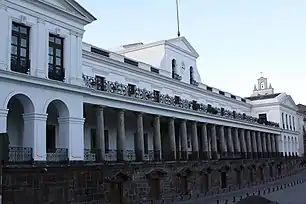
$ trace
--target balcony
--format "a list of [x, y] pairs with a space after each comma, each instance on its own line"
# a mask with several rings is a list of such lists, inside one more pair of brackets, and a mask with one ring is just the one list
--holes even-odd
[[55, 162], [64, 161], [68, 161], [68, 149], [62, 148], [55, 148], [57, 149], [53, 149], [55, 150], [51, 152], [47, 152], [47, 155], [46, 160], [49, 162]]
[[141, 100], [149, 101], [166, 105], [170, 107], [176, 107], [181, 109], [185, 109], [202, 113], [213, 115], [224, 118], [232, 119], [238, 121], [242, 121], [255, 124], [262, 125], [275, 128], [279, 128], [279, 124], [274, 122], [268, 121], [262, 123], [258, 118], [234, 111], [227, 110], [223, 108], [209, 106], [201, 103], [194, 104], [193, 100], [182, 99], [180, 98], [178, 102], [174, 96], [170, 96], [166, 94], [159, 93], [159, 100], [156, 100], [156, 96], [153, 91], [148, 90], [144, 88], [135, 87], [133, 95], [128, 93], [128, 85], [117, 82], [108, 81], [103, 79], [103, 87], [98, 86], [97, 79], [94, 77], [83, 75], [84, 86], [89, 88], [108, 93], [121, 95], [127, 97], [135, 98]]
[[31, 162], [32, 160], [32, 148], [20, 147], [10, 147], [9, 150], [9, 155], [8, 153], [9, 158], [9, 162], [11, 163], [26, 162]]

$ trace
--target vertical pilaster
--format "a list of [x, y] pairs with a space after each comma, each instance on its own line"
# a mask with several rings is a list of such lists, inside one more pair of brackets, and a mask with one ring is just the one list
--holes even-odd
[[0, 56], [0, 69], [2, 70], [6, 70], [8, 69], [9, 57], [10, 50], [9, 47], [10, 46], [9, 43], [10, 42], [9, 37], [9, 32], [10, 34], [9, 28], [10, 30], [9, 21], [9, 15], [7, 11], [7, 7], [3, 4], [0, 1], [0, 12], [1, 26], [3, 30], [0, 33], [0, 46], [2, 50], [1, 49]]
[[24, 130], [23, 147], [28, 147], [32, 148], [32, 156], [34, 161], [45, 161], [46, 159], [46, 155], [47, 151], [46, 148], [46, 126], [47, 114], [29, 113], [27, 114], [23, 114], [24, 122]]
[[0, 109], [0, 133], [6, 133], [7, 131], [7, 119], [8, 111], [10, 110], [6, 109]]
[[211, 125], [211, 147], [212, 159], [216, 159], [218, 158], [217, 153], [217, 140], [216, 129], [216, 125]]
[[[37, 20], [37, 27], [35, 35], [36, 39], [35, 37], [32, 42], [35, 44], [36, 58], [31, 60], [31, 65], [31, 69], [35, 69], [35, 74], [37, 77], [46, 78], [48, 73], [47, 69], [48, 61], [47, 63], [48, 49], [48, 42], [49, 42], [48, 38], [48, 34], [45, 25], [45, 21], [39, 18]], [[31, 40], [30, 38], [30, 42], [31, 44]], [[33, 64], [36, 66], [32, 66]], [[33, 61], [36, 60], [36, 62]]]
[[122, 161], [124, 160], [125, 150], [125, 121], [124, 110], [120, 109], [117, 113], [117, 161]]
[[192, 157], [194, 160], [198, 160], [199, 158], [199, 146], [198, 142], [197, 127], [197, 122], [193, 121], [192, 124], [192, 136], [191, 140], [192, 144]]
[[280, 151], [280, 135], [276, 135], [275, 133], [274, 137], [275, 135], [275, 146], [277, 157], [279, 157], [283, 156], [281, 152]]
[[100, 160], [104, 161], [105, 159], [105, 137], [104, 133], [105, 129], [104, 122], [104, 109], [102, 106], [98, 106], [96, 109], [96, 115], [97, 113], [96, 119], [97, 117], [97, 121], [96, 128], [97, 126], [96, 132], [96, 136], [97, 146], [99, 150], [97, 153], [98, 153], [98, 160]]
[[227, 145], [228, 155], [229, 157], [233, 157], [234, 155], [234, 149], [232, 135], [232, 129], [231, 127], [227, 127], [227, 137], [228, 135], [227, 140]]
[[252, 146], [251, 137], [250, 130], [246, 130], [247, 145], [247, 158], [250, 159], [252, 158]]
[[272, 157], [276, 157], [276, 153], [275, 142], [275, 135], [273, 134], [271, 134], [271, 143]]
[[169, 118], [168, 127], [169, 138], [170, 148], [169, 156], [168, 160], [174, 160], [172, 161], [176, 160], [176, 151], [175, 134], [175, 123], [174, 118]]
[[202, 145], [202, 157], [201, 159], [207, 160], [208, 158], [208, 146], [209, 148], [208, 143], [207, 129], [207, 125], [206, 123], [202, 123], [201, 125], [201, 129]]
[[238, 159], [241, 155], [240, 147], [240, 143], [239, 139], [238, 130], [237, 128], [233, 128], [234, 134], [234, 145], [235, 153], [235, 157], [238, 157]]
[[255, 131], [252, 131], [251, 134], [252, 140], [252, 144], [253, 158], [258, 158], [257, 151], [257, 145]]
[[181, 155], [181, 159], [183, 160], [187, 160], [188, 158], [188, 151], [187, 130], [186, 120], [181, 120], [180, 126], [181, 140], [182, 150]]
[[224, 128], [224, 126], [219, 126], [220, 139], [221, 155], [222, 157], [226, 157], [227, 155], [227, 147], [225, 139]]
[[153, 137], [154, 143], [153, 141], [154, 156], [154, 160], [156, 161], [160, 161], [161, 159], [161, 140], [160, 123], [160, 117], [158, 116], [154, 116], [153, 121]]
[[258, 157], [261, 158], [263, 157], [262, 150], [262, 145], [260, 132], [256, 132], [257, 142]]
[[136, 146], [135, 150], [136, 156], [136, 160], [138, 161], [142, 161], [144, 157], [144, 139], [143, 122], [143, 114], [141, 113], [136, 113]]
[[247, 156], [247, 149], [246, 145], [245, 130], [243, 129], [239, 129], [240, 135], [241, 152], [241, 154], [242, 158], [246, 158]]

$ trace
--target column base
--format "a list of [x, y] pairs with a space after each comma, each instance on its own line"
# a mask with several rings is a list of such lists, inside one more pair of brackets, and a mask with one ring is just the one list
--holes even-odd
[[200, 156], [201, 160], [208, 160], [208, 152], [206, 151], [204, 152], [200, 152]]
[[241, 152], [241, 157], [242, 159], [246, 159], [247, 157], [247, 153], [245, 152]]
[[181, 154], [181, 160], [186, 161], [188, 160], [188, 151], [182, 151]]
[[218, 159], [218, 155], [217, 151], [212, 151], [211, 154], [213, 160], [217, 160]]
[[252, 159], [252, 152], [247, 152], [247, 157], [248, 159]]
[[257, 154], [259, 159], [262, 159], [263, 157], [263, 156], [262, 152], [258, 152]]
[[161, 151], [160, 150], [158, 151], [154, 151], [154, 161], [161, 161]]
[[199, 160], [199, 152], [197, 151], [192, 151], [192, 160], [195, 161]]

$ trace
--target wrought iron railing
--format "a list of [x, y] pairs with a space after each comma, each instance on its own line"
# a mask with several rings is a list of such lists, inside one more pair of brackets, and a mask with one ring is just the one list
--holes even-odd
[[9, 150], [9, 162], [20, 162], [31, 161], [32, 159], [32, 148], [22, 147], [10, 147]]
[[68, 149], [64, 148], [58, 148], [53, 152], [47, 152], [47, 161], [55, 162], [58, 161], [67, 161], [68, 159]]
[[87, 161], [96, 161], [96, 153], [93, 152], [89, 149], [85, 149], [84, 152], [84, 160]]
[[279, 124], [274, 122], [268, 121], [262, 121], [258, 118], [234, 111], [227, 110], [223, 108], [214, 107], [200, 103], [196, 101], [190, 101], [186, 99], [178, 99], [173, 96], [169, 96], [168, 94], [164, 94], [160, 93], [159, 96], [159, 100], [156, 100], [156, 96], [153, 91], [136, 87], [132, 95], [129, 92], [128, 85], [117, 82], [115, 82], [104, 80], [102, 84], [98, 83], [97, 78], [91, 76], [83, 75], [84, 86], [104, 92], [122, 95], [127, 97], [131, 97], [139, 99], [167, 105], [184, 109], [186, 109], [200, 112], [205, 113], [236, 120], [240, 120], [248, 122], [253, 123], [279, 128]]

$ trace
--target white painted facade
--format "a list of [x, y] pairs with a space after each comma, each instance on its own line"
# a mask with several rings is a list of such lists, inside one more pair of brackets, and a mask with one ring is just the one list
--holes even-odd
[[[48, 159], [46, 143], [50, 134], [54, 134], [56, 149], [67, 149], [68, 160], [84, 160], [84, 149], [91, 149], [93, 145], [92, 135], [94, 130], [98, 130], [96, 105], [104, 107], [104, 127], [108, 135], [108, 149], [117, 149], [118, 128], [117, 115], [116, 109], [124, 109], [125, 150], [135, 150], [134, 136], [137, 131], [135, 113], [143, 112], [143, 131], [146, 135], [147, 140], [146, 145], [149, 151], [154, 149], [152, 121], [154, 114], [162, 117], [161, 122], [167, 124], [167, 118], [184, 119], [188, 121], [192, 121], [242, 129], [276, 135], [280, 135], [279, 143], [280, 151], [284, 153], [301, 154], [300, 146], [302, 131], [298, 121], [297, 108], [291, 97], [283, 93], [272, 99], [268, 99], [252, 101], [212, 87], [202, 83], [197, 67], [196, 61], [199, 55], [184, 37], [177, 38], [144, 45], [142, 44], [126, 45], [115, 51], [104, 50], [82, 42], [84, 26], [96, 20], [93, 16], [73, 0], [0, 0], [0, 20], [2, 27], [0, 35], [0, 132], [8, 132], [11, 147], [23, 147], [32, 148], [33, 159], [39, 161]], [[268, 120], [280, 124], [281, 128], [230, 118], [190, 109], [141, 99], [97, 90], [89, 87], [82, 75], [89, 77], [101, 76], [108, 81], [126, 85], [131, 84], [138, 88], [150, 91], [158, 90], [161, 95], [179, 96], [181, 100], [195, 101], [202, 104], [256, 117], [265, 112]], [[29, 73], [25, 74], [13, 71], [11, 65], [13, 22], [29, 27]], [[65, 77], [63, 81], [50, 79], [48, 68], [49, 56], [49, 37], [50, 33], [63, 39], [63, 47], [62, 62]], [[188, 152], [192, 150], [191, 139], [191, 125], [187, 122]], [[283, 113], [289, 117], [291, 123], [282, 128], [283, 123], [282, 118]], [[163, 140], [167, 136], [161, 133], [163, 149], [167, 149], [168, 142]], [[173, 69], [180, 80], [173, 79]], [[93, 52], [93, 48], [99, 49], [100, 54]], [[191, 66], [193, 81], [190, 80], [190, 70]], [[268, 94], [274, 94], [272, 89]], [[262, 94], [257, 91], [255, 95]], [[172, 66], [175, 59], [175, 67]]]

